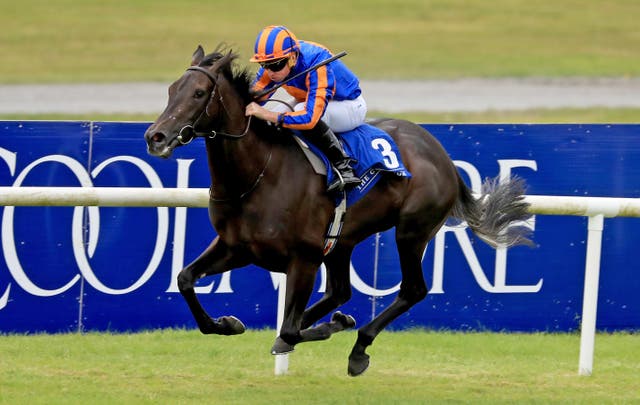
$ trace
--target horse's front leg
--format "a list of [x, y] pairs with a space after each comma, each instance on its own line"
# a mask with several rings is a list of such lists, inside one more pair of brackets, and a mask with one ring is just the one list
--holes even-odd
[[246, 261], [234, 255], [227, 245], [221, 241], [219, 235], [202, 254], [180, 272], [177, 279], [179, 290], [187, 303], [200, 330], [204, 334], [212, 334], [231, 335], [243, 333], [245, 331], [245, 327], [241, 321], [233, 316], [224, 316], [216, 319], [212, 319], [203, 308], [198, 299], [194, 289], [196, 281], [200, 278], [210, 275], [218, 274], [228, 270], [246, 265]]

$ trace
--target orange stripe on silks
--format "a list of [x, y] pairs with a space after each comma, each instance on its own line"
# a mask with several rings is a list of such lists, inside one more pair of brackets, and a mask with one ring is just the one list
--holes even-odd
[[[324, 65], [316, 70], [318, 85], [315, 92], [315, 97], [313, 101], [313, 110], [309, 121], [304, 124], [298, 124], [288, 125], [289, 129], [308, 130], [313, 128], [321, 118], [325, 108], [327, 100], [326, 101], [327, 91], [327, 70]], [[306, 115], [310, 112], [306, 110], [306, 106], [309, 100], [305, 100], [305, 110], [287, 114], [291, 116], [301, 116]], [[307, 75], [305, 82], [307, 88], [309, 88], [311, 83], [309, 79], [311, 75], [311, 73]], [[307, 97], [310, 95], [307, 92]]]
[[[284, 41], [287, 38], [288, 34], [286, 31], [283, 30], [278, 33], [274, 42], [273, 49], [273, 53], [277, 50], [282, 50]], [[275, 55], [270, 55], [273, 56]]]
[[[313, 128], [317, 122], [313, 122], [313, 118], [312, 120], [302, 124], [291, 124], [286, 126], [289, 128], [299, 130], [309, 130]], [[308, 114], [308, 112], [306, 108], [307, 102], [306, 98], [304, 101], [305, 105], [305, 108], [299, 111], [292, 112], [287, 114], [291, 116], [294, 117], [304, 116]]]
[[327, 88], [328, 84], [327, 71], [326, 65], [321, 67], [316, 70], [317, 75], [318, 85], [316, 91], [316, 96], [314, 102], [314, 113], [312, 119], [314, 126], [321, 118], [327, 103]]
[[319, 91], [321, 89], [324, 91], [323, 96], [325, 99], [327, 95], [326, 90], [328, 86], [328, 73], [327, 68], [326, 66], [322, 66], [316, 70], [318, 83], [317, 87]]
[[311, 123], [315, 126], [322, 116], [324, 112], [324, 109], [326, 105], [326, 102], [324, 97], [325, 91], [318, 90], [318, 95], [315, 99], [314, 104], [313, 114], [311, 119]]
[[301, 102], [305, 100], [307, 92], [303, 90], [293, 86], [284, 85], [283, 88], [285, 90], [293, 97], [295, 98], [297, 102]]
[[262, 34], [259, 41], [258, 45], [258, 49], [257, 55], [265, 55], [266, 53], [266, 46], [270, 31], [268, 32], [267, 33], [265, 29]]
[[[316, 69], [317, 83], [317, 89], [326, 89], [328, 86], [328, 72], [326, 66], [322, 66]], [[311, 73], [306, 76], [305, 81], [306, 88], [310, 88], [311, 84], [310, 79]]]
[[[307, 124], [291, 124], [286, 126], [287, 128], [301, 130], [308, 130], [313, 128], [315, 126], [310, 123], [305, 123]], [[305, 109], [301, 111], [297, 111], [293, 113], [287, 113], [287, 115], [294, 117], [303, 115], [307, 114], [306, 113]]]
[[[300, 130], [308, 130], [314, 128], [315, 126], [321, 118], [324, 111], [325, 100], [321, 97], [316, 97], [314, 101], [314, 106], [313, 113], [310, 119], [307, 123], [301, 124], [295, 124], [287, 125], [288, 128]], [[286, 114], [294, 117], [306, 115], [308, 112], [305, 108], [304, 110], [294, 112]]]
[[[271, 81], [268, 76], [266, 72], [263, 72], [263, 73], [259, 79], [259, 80], [255, 82], [252, 88], [252, 91], [256, 93], [266, 88], [266, 87]], [[265, 100], [270, 97], [268, 96], [271, 94], [268, 94], [264, 96], [258, 101], [262, 101]]]

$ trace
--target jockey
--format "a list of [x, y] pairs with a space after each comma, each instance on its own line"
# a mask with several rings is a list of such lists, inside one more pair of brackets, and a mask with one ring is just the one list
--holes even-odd
[[[337, 178], [328, 187], [328, 191], [357, 186], [360, 182], [350, 165], [350, 160], [333, 131], [340, 132], [349, 131], [364, 123], [367, 107], [362, 96], [358, 78], [339, 60], [335, 60], [287, 83], [283, 87], [297, 102], [293, 112], [287, 111], [279, 105], [274, 108], [267, 109], [263, 107], [269, 96], [266, 96], [257, 103], [253, 102], [246, 106], [246, 115], [256, 117], [290, 129], [305, 131], [309, 140], [323, 152], [339, 172], [342, 179]], [[271, 88], [284, 81], [289, 77], [331, 57], [330, 51], [320, 44], [296, 39], [293, 33], [283, 26], [268, 26], [261, 31], [255, 42], [254, 55], [249, 61], [260, 63], [253, 86], [253, 92], [258, 92]]]

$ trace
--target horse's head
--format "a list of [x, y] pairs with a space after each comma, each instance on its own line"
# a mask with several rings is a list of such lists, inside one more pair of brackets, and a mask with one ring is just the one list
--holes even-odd
[[152, 155], [166, 158], [170, 156], [175, 148], [191, 141], [198, 132], [210, 131], [221, 119], [222, 99], [220, 92], [223, 90], [221, 84], [223, 77], [222, 73], [226, 68], [230, 73], [230, 63], [236, 56], [230, 52], [226, 54], [215, 52], [206, 56], [202, 47], [198, 46], [192, 57], [191, 65], [182, 76], [169, 87], [169, 96], [168, 103], [164, 111], [146, 131], [145, 136], [148, 148], [148, 152]]

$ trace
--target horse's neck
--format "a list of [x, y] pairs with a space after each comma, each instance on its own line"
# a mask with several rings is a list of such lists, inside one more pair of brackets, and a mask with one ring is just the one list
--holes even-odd
[[239, 139], [220, 138], [207, 140], [207, 153], [212, 185], [221, 198], [228, 196], [236, 196], [243, 193], [249, 189], [264, 170], [269, 158], [270, 147], [265, 141], [261, 139], [250, 129], [246, 135]]

